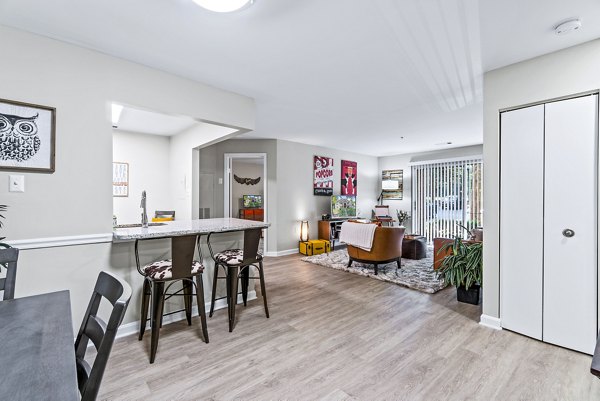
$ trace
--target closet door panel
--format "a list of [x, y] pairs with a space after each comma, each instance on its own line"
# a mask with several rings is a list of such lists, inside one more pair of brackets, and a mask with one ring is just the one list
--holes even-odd
[[597, 331], [597, 148], [597, 95], [546, 104], [545, 122], [545, 199], [544, 258], [544, 285], [543, 340], [552, 343], [589, 354], [593, 353]]
[[501, 147], [500, 248], [500, 277], [501, 285], [500, 314], [503, 327], [537, 339], [542, 339], [542, 299], [543, 227], [543, 184], [544, 110], [544, 105], [501, 113]]

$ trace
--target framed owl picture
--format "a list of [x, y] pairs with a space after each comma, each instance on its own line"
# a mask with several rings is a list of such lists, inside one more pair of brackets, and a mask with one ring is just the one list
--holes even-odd
[[56, 109], [51, 107], [0, 99], [0, 170], [13, 170], [33, 172], [53, 173], [55, 169], [55, 141]]

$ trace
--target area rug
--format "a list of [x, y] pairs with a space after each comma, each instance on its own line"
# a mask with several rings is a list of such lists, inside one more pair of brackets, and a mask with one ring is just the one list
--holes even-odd
[[442, 279], [438, 278], [437, 274], [433, 269], [432, 249], [428, 249], [428, 257], [418, 260], [406, 259], [402, 258], [402, 268], [398, 270], [396, 262], [378, 265], [378, 275], [375, 275], [373, 265], [366, 264], [357, 262], [353, 262], [352, 267], [347, 267], [349, 258], [346, 249], [318, 255], [304, 257], [300, 260], [318, 265], [348, 272], [396, 284], [431, 294], [435, 293], [446, 287]]

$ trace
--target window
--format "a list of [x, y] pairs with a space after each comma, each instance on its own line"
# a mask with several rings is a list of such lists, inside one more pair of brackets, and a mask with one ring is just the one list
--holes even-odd
[[452, 238], [456, 236], [469, 237], [461, 225], [469, 229], [483, 226], [482, 194], [483, 166], [481, 158], [473, 158], [464, 160], [412, 165], [412, 224], [413, 232], [426, 236], [428, 241], [432, 241], [436, 237]]

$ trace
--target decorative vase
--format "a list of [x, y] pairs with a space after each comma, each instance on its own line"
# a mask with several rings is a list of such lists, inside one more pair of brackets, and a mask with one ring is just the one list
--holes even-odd
[[467, 303], [475, 305], [479, 305], [480, 293], [480, 285], [471, 285], [468, 290], [463, 286], [457, 287], [457, 300], [460, 302]]

